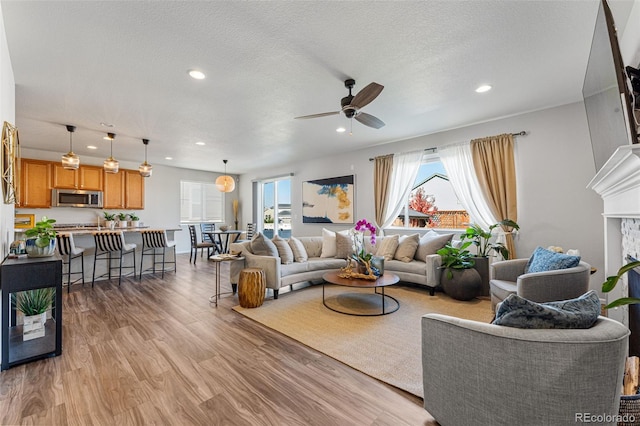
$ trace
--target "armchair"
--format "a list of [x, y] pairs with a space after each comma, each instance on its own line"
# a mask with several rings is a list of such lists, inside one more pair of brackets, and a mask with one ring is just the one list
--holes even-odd
[[492, 277], [490, 281], [490, 292], [492, 308], [495, 312], [495, 307], [510, 294], [515, 293], [524, 298], [540, 303], [575, 298], [589, 291], [589, 279], [591, 267], [588, 263], [581, 261], [578, 266], [570, 268], [554, 270], [544, 272], [524, 273], [525, 267], [529, 259], [523, 258], [496, 262], [491, 265]]
[[612, 416], [608, 422], [599, 424], [616, 425], [615, 416], [618, 412], [629, 331], [627, 327], [611, 319], [599, 317], [595, 325], [588, 329], [522, 329], [500, 326], [435, 314], [422, 316], [422, 352], [424, 407], [441, 425], [564, 425], [582, 423], [585, 415], [598, 413]]

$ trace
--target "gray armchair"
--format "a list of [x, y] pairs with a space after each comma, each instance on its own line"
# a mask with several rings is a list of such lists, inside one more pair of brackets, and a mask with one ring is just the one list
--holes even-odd
[[510, 294], [515, 293], [524, 298], [539, 303], [577, 298], [589, 290], [589, 279], [591, 267], [588, 263], [581, 261], [578, 266], [571, 268], [525, 274], [524, 270], [528, 260], [527, 258], [496, 262], [491, 265], [491, 271], [490, 290], [492, 309]]
[[[442, 426], [457, 425], [564, 425], [584, 423], [576, 416], [602, 414], [615, 416], [618, 412], [629, 332], [628, 328], [616, 321], [600, 316], [595, 325], [588, 329], [519, 329], [466, 320], [437, 314], [429, 314], [422, 317], [422, 355], [424, 398], [424, 407]], [[609, 423], [598, 424], [616, 425], [614, 416]]]

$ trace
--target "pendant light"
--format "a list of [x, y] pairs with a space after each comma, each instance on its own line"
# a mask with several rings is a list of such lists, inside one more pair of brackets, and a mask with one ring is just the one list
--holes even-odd
[[223, 160], [225, 167], [225, 174], [221, 176], [217, 177], [215, 183], [218, 190], [222, 192], [232, 192], [235, 188], [235, 180], [230, 176], [226, 175], [226, 165], [228, 160]]
[[117, 173], [119, 169], [119, 165], [118, 161], [113, 158], [113, 141], [115, 137], [115, 133], [107, 133], [107, 135], [104, 139], [110, 140], [111, 148], [110, 157], [105, 160], [103, 164], [104, 171], [107, 173], [113, 173], [113, 174]]
[[76, 127], [71, 125], [66, 125], [66, 128], [69, 133], [70, 143], [69, 142], [70, 148], [68, 153], [62, 156], [62, 165], [64, 169], [74, 170], [79, 168], [80, 160], [78, 156], [73, 152], [72, 145], [72, 133], [75, 131]]
[[139, 165], [139, 172], [142, 177], [150, 177], [152, 174], [152, 165], [148, 164], [147, 159], [147, 148], [149, 141], [148, 139], [142, 139], [142, 141], [145, 147], [145, 159], [143, 163]]

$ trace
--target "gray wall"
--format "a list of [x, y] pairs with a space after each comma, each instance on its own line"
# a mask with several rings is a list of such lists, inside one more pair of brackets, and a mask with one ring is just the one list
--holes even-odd
[[[604, 250], [603, 246], [602, 201], [594, 192], [585, 188], [595, 174], [595, 170], [584, 106], [580, 102], [453, 130], [324, 158], [240, 176], [240, 199], [244, 206], [242, 213], [243, 224], [251, 221], [251, 209], [246, 207], [252, 198], [251, 180], [292, 172], [292, 235], [320, 235], [323, 226], [318, 224], [303, 224], [301, 220], [302, 212], [301, 199], [302, 181], [351, 174], [356, 174], [355, 217], [374, 219], [373, 188], [373, 164], [368, 158], [379, 155], [440, 146], [507, 132], [527, 131], [527, 136], [516, 137], [516, 170], [518, 182], [518, 221], [522, 230], [516, 241], [516, 249], [519, 257], [528, 257], [537, 245], [545, 247], [551, 245], [579, 249], [585, 261], [598, 268], [599, 272], [592, 276], [592, 288], [598, 289], [604, 278], [603, 271]], [[348, 229], [349, 225], [330, 227], [334, 229]]]

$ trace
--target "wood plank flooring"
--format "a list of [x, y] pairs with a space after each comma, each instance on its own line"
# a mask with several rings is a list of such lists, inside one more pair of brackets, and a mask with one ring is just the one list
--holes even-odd
[[[190, 264], [187, 255], [178, 255], [178, 273], [145, 275], [142, 280], [124, 278], [119, 288], [116, 280], [98, 282], [95, 286], [75, 284], [69, 294], [64, 292], [63, 328], [63, 352], [61, 356], [22, 365], [0, 372], [0, 424], [81, 425], [393, 425], [438, 425], [423, 408], [421, 399], [380, 382], [240, 315], [230, 309], [238, 303], [236, 295], [226, 294], [217, 308], [208, 302], [213, 290], [213, 264], [199, 257], [197, 265]], [[228, 282], [223, 282], [223, 291], [231, 292]]]

